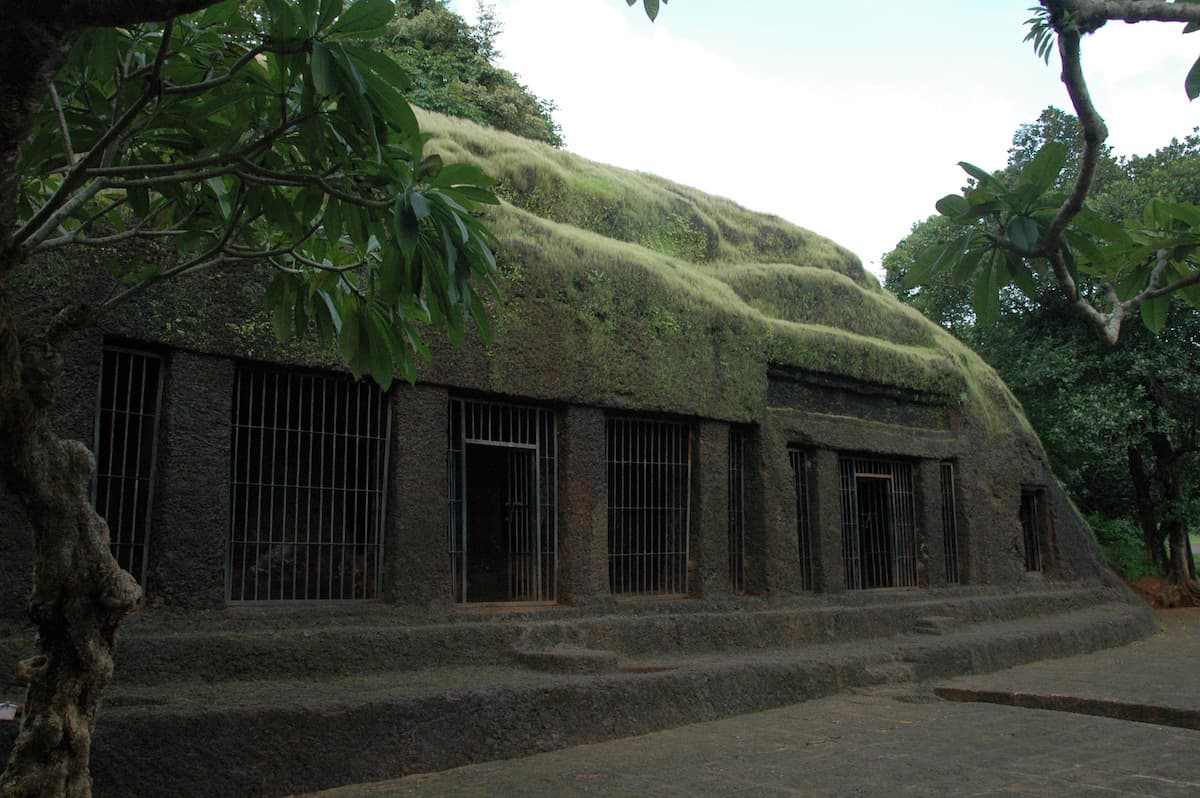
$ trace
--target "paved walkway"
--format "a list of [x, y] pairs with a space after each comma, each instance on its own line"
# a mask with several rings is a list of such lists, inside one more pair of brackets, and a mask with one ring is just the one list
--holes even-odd
[[[939, 700], [928, 686], [906, 686], [840, 696], [639, 737], [324, 792], [320, 798], [527, 796], [538, 798], [581, 796], [990, 796], [1200, 796], [1200, 730], [1066, 712]], [[1200, 609], [1160, 613], [1165, 632], [1150, 640], [1101, 653], [1046, 662], [946, 683], [959, 688], [1000, 693], [1103, 699], [1114, 705], [1165, 707], [1186, 713], [1200, 712]]]

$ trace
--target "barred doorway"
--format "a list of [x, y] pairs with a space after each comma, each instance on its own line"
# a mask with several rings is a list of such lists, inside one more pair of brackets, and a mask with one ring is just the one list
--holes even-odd
[[917, 543], [915, 529], [915, 508], [911, 464], [900, 462], [842, 458], [840, 465], [843, 563], [845, 584], [848, 589], [869, 589], [917, 586]]
[[452, 563], [454, 599], [456, 603], [499, 602], [556, 602], [557, 524], [556, 427], [553, 413], [544, 409], [492, 402], [452, 399], [449, 408], [449, 547]]
[[245, 365], [238, 367], [234, 386], [232, 432], [231, 515], [227, 555], [227, 598], [230, 602], [359, 600], [377, 598], [379, 591], [390, 419], [386, 395], [373, 384], [334, 374], [298, 373]]

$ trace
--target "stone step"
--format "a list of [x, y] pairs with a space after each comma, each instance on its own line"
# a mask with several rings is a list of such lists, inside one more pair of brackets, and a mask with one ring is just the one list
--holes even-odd
[[[93, 763], [97, 797], [284, 795], [599, 741], [795, 703], [849, 689], [952, 674], [975, 673], [1044, 658], [1066, 656], [1130, 642], [1154, 632], [1154, 618], [1145, 606], [1106, 603], [1040, 617], [978, 623], [935, 637], [907, 632], [889, 637], [799, 647], [624, 657], [617, 671], [552, 673], [521, 666], [466, 666], [320, 679], [209, 683], [197, 682], [149, 687], [112, 687], [94, 744]], [[10, 744], [16, 724], [0, 724], [0, 745]]]
[[546, 649], [528, 650], [517, 650], [516, 660], [522, 665], [538, 670], [556, 673], [604, 673], [618, 670], [618, 657], [616, 652], [570, 647], [555, 647]]
[[[115, 684], [148, 686], [186, 681], [214, 682], [344, 676], [450, 667], [514, 665], [519, 650], [545, 650], [563, 647], [615, 652], [621, 658], [758, 649], [801, 647], [822, 643], [872, 639], [909, 631], [918, 632], [941, 628], [984, 621], [1015, 619], [1091, 606], [1115, 599], [1115, 593], [1091, 587], [1001, 593], [958, 589], [941, 592], [865, 591], [804, 599], [769, 607], [750, 599], [742, 610], [704, 611], [702, 603], [686, 601], [620, 609], [619, 613], [587, 615], [570, 608], [513, 611], [482, 616], [467, 613], [434, 624], [376, 605], [353, 608], [238, 608], [197, 616], [134, 617], [123, 631], [117, 655]], [[21, 688], [12, 680], [16, 661], [32, 654], [32, 637], [19, 634], [0, 637], [0, 701]]]

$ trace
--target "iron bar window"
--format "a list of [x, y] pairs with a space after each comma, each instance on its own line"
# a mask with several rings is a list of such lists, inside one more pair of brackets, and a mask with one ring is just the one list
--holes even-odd
[[957, 585], [960, 581], [960, 567], [958, 551], [957, 515], [956, 508], [954, 467], [952, 462], [941, 462], [940, 467], [940, 479], [942, 502], [942, 527], [946, 578], [948, 583]]
[[728, 485], [729, 516], [728, 521], [728, 552], [730, 584], [735, 593], [744, 593], [746, 589], [745, 564], [745, 453], [747, 433], [743, 428], [731, 427], [729, 435], [729, 462]]
[[808, 478], [808, 462], [807, 453], [801, 449], [789, 447], [788, 454], [793, 476], [796, 505], [796, 520], [800, 581], [800, 590], [811, 591], [815, 589], [813, 548], [813, 535], [810, 514]]
[[1039, 489], [1027, 489], [1022, 490], [1021, 498], [1020, 519], [1023, 531], [1024, 549], [1024, 563], [1026, 572], [1041, 572], [1043, 568], [1043, 561], [1045, 537], [1045, 521], [1042, 509], [1043, 491]]
[[140, 583], [144, 579], [148, 552], [157, 451], [157, 437], [161, 395], [162, 360], [154, 354], [111, 346], [103, 349], [94, 446], [98, 469], [91, 489], [97, 514], [104, 518], [109, 528], [111, 550], [118, 563]]
[[917, 586], [917, 543], [915, 529], [915, 507], [911, 464], [902, 462], [842, 457], [839, 462], [844, 580], [847, 589], [864, 589]]
[[390, 419], [387, 398], [374, 384], [335, 375], [286, 372], [243, 365], [236, 372], [232, 416], [231, 522], [227, 555], [227, 598], [232, 601], [368, 600], [378, 596], [381, 564]]
[[454, 602], [553, 602], [557, 600], [557, 439], [555, 414], [549, 409], [496, 402], [452, 398], [449, 405], [448, 544], [453, 577]]
[[608, 526], [610, 590], [617, 594], [684, 595], [687, 591], [687, 578], [690, 508], [691, 437], [688, 425], [680, 422], [619, 418], [609, 418], [607, 428]]

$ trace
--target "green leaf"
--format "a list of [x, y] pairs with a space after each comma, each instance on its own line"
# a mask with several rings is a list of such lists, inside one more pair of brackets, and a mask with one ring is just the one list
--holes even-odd
[[303, 38], [305, 26], [297, 12], [298, 8], [286, 0], [263, 0], [268, 11], [267, 20], [267, 29], [272, 40], [279, 43], [284, 43]]
[[452, 163], [443, 166], [440, 171], [431, 181], [432, 185], [443, 188], [450, 187], [459, 188], [465, 186], [490, 186], [495, 185], [497, 181], [478, 167], [464, 163]]
[[660, 9], [660, 5], [659, 0], [644, 0], [644, 7], [647, 15], [651, 21], [655, 21]]
[[958, 194], [949, 194], [938, 200], [935, 206], [939, 213], [945, 216], [953, 219], [957, 219], [967, 215], [970, 211], [970, 205], [964, 197]]
[[420, 221], [430, 216], [431, 208], [429, 200], [420, 192], [412, 189], [409, 193], [409, 202], [417, 220]]
[[387, 25], [395, 16], [395, 8], [391, 0], [356, 0], [343, 12], [335, 23], [328, 29], [327, 34], [331, 36], [345, 36], [373, 32]]
[[969, 175], [977, 180], [980, 186], [993, 189], [1000, 192], [1004, 192], [1004, 186], [1000, 180], [990, 173], [974, 165], [961, 160], [958, 164]]
[[405, 70], [395, 58], [384, 51], [368, 47], [346, 44], [344, 48], [347, 54], [353, 59], [360, 69], [373, 72], [397, 90], [402, 92], [407, 91], [411, 88], [411, 79]]
[[1155, 299], [1142, 302], [1139, 307], [1143, 322], [1150, 331], [1157, 334], [1163, 329], [1166, 324], [1169, 308], [1169, 297], [1163, 296]]
[[1048, 141], [1038, 152], [1021, 173], [1019, 180], [1019, 186], [1033, 188], [1033, 197], [1039, 196], [1051, 188], [1066, 164], [1068, 153], [1068, 148], [1064, 143], [1057, 141]]
[[989, 263], [982, 270], [978, 276], [973, 294], [973, 304], [980, 322], [984, 324], [993, 324], [998, 316], [999, 308], [999, 290], [996, 263]]
[[491, 343], [493, 339], [493, 330], [485, 308], [478, 294], [473, 290], [468, 289], [468, 299], [471, 316], [474, 321], [484, 343]]
[[914, 288], [927, 282], [932, 275], [944, 261], [953, 247], [952, 243], [939, 246], [935, 246], [925, 250], [918, 256], [912, 268], [908, 270], [903, 279], [904, 286], [908, 288]]
[[323, 32], [328, 26], [343, 10], [343, 0], [321, 0], [316, 25], [316, 32]]
[[957, 262], [951, 275], [951, 280], [954, 285], [959, 285], [965, 281], [976, 269], [986, 250], [980, 249], [968, 249]]
[[1038, 245], [1039, 233], [1038, 226], [1034, 220], [1025, 216], [1017, 216], [1011, 220], [1006, 230], [1006, 236], [1013, 245], [1024, 250], [1032, 250]]
[[1200, 309], [1200, 284], [1193, 284], [1180, 289], [1180, 293], [1183, 299], [1194, 308]]
[[321, 97], [331, 97], [339, 93], [341, 89], [338, 70], [332, 54], [326, 46], [320, 41], [314, 41], [312, 45], [311, 62], [311, 73], [315, 90]]
[[1189, 100], [1193, 100], [1200, 96], [1200, 58], [1193, 65], [1186, 76], [1185, 83], [1185, 91]]
[[214, 5], [210, 6], [201, 13], [197, 20], [197, 24], [201, 26], [218, 25], [226, 24], [237, 13], [239, 4], [239, 0], [225, 0]]
[[[332, 51], [336, 54], [341, 54], [345, 57], [344, 70], [352, 74], [365, 95], [370, 99], [388, 125], [405, 136], [410, 138], [419, 132], [419, 124], [404, 94], [394, 82], [377, 71], [378, 58], [364, 58], [364, 48], [346, 46]], [[390, 57], [382, 55], [383, 61], [390, 62]]]

